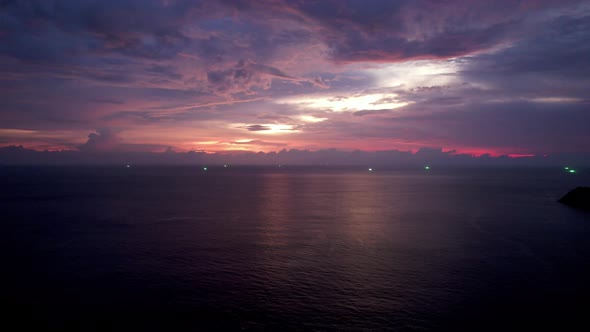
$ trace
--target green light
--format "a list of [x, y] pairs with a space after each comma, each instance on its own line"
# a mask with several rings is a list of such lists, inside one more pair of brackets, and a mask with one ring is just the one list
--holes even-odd
[[207, 167], [203, 167], [203, 170], [206, 171], [207, 171]]
[[569, 167], [564, 167], [565, 170], [569, 170]]
[[425, 166], [425, 168], [424, 166], [425, 170], [430, 170], [430, 166]]
[[571, 170], [570, 168], [569, 173], [576, 173], [576, 170], [572, 169]]

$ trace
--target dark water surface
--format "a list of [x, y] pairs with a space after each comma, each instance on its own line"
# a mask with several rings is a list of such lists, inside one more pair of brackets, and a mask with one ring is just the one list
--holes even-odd
[[17, 168], [0, 168], [0, 210], [3, 271], [2, 298], [7, 314], [24, 327], [33, 325], [84, 330], [98, 328], [137, 330], [425, 330], [507, 330], [549, 327], [570, 329], [581, 322], [583, 331], [590, 325], [584, 317], [590, 293], [590, 214], [555, 203], [557, 199], [575, 186], [590, 185], [589, 173], [567, 174], [559, 169], [453, 169], [370, 171], [364, 169], [211, 167], [206, 171], [196, 167], [87, 167]]

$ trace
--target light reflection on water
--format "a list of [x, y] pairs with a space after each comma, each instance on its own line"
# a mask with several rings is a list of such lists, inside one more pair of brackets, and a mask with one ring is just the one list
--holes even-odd
[[[588, 177], [563, 177], [562, 172], [456, 172], [366, 171], [246, 170], [235, 168], [222, 172], [212, 167], [204, 174], [188, 169], [134, 167], [132, 175], [123, 175], [116, 169], [61, 169], [11, 170], [9, 176], [2, 177], [1, 218], [6, 221], [2, 240], [8, 245], [9, 260], [15, 267], [7, 275], [11, 281], [10, 298], [24, 310], [38, 312], [70, 311], [81, 315], [80, 308], [107, 314], [141, 315], [147, 325], [158, 323], [236, 329], [364, 329], [434, 330], [442, 326], [486, 328], [479, 322], [495, 318], [496, 326], [515, 318], [526, 325], [531, 317], [560, 317], [566, 313], [577, 313], [577, 303], [589, 293], [586, 282], [590, 252], [588, 215], [554, 203], [568, 189], [588, 182]], [[549, 309], [549, 302], [560, 302], [562, 310]]]

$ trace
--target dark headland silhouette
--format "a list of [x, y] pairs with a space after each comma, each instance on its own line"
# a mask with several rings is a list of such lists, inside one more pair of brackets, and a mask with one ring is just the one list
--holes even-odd
[[559, 200], [559, 202], [572, 207], [588, 210], [590, 210], [590, 187], [577, 187], [569, 192]]

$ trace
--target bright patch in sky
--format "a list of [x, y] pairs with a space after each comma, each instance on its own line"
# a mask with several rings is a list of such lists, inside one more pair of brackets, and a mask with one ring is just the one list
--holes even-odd
[[[424, 60], [384, 65], [373, 66], [369, 68], [361, 68], [356, 71], [358, 75], [372, 77], [373, 85], [366, 87], [371, 89], [396, 88], [409, 89], [427, 86], [443, 86], [452, 84], [457, 80], [456, 75], [459, 69], [459, 61], [455, 60], [439, 61], [428, 61]], [[360, 92], [346, 93], [342, 92], [332, 95], [308, 95], [278, 99], [277, 103], [282, 104], [295, 105], [302, 109], [315, 110], [327, 110], [335, 112], [353, 112], [365, 110], [390, 110], [406, 106], [410, 103], [400, 99], [398, 94], [390, 92], [382, 92], [378, 93], [372, 92], [366, 93]], [[318, 122], [307, 119], [303, 121], [312, 122]]]
[[295, 125], [283, 124], [258, 124], [254, 125], [250, 124], [234, 124], [230, 127], [241, 130], [247, 129], [250, 133], [259, 134], [276, 134], [293, 133], [298, 131]]
[[254, 133], [267, 134], [271, 134], [288, 133], [297, 131], [295, 127], [296, 126], [291, 125], [281, 124], [265, 124], [264, 126], [268, 127], [270, 129], [266, 130], [257, 131]]
[[25, 136], [37, 133], [37, 131], [28, 130], [14, 129], [0, 129], [0, 135], [11, 136]]
[[351, 95], [325, 96], [305, 96], [279, 100], [276, 102], [283, 104], [287, 104], [296, 105], [303, 109], [324, 110], [328, 110], [336, 112], [352, 112], [364, 110], [370, 110], [393, 109], [408, 105], [409, 103], [399, 100], [397, 94], [389, 93], [380, 93], [366, 94], [358, 93]]
[[199, 141], [197, 142], [193, 142], [193, 144], [202, 145], [215, 145], [219, 143], [218, 141]]
[[442, 86], [454, 83], [457, 79], [456, 75], [459, 67], [459, 62], [455, 60], [449, 60], [429, 61], [426, 60], [422, 61], [414, 61], [384, 65], [371, 68], [365, 71], [375, 78], [375, 82], [378, 87], [401, 87], [407, 89], [426, 86]]
[[320, 122], [327, 120], [329, 119], [325, 118], [320, 118], [312, 116], [307, 115], [303, 115], [299, 117], [302, 121], [307, 122], [315, 123]]
[[545, 97], [541, 98], [535, 98], [531, 100], [535, 102], [546, 103], [572, 103], [584, 101], [582, 99], [578, 98], [558, 97]]

